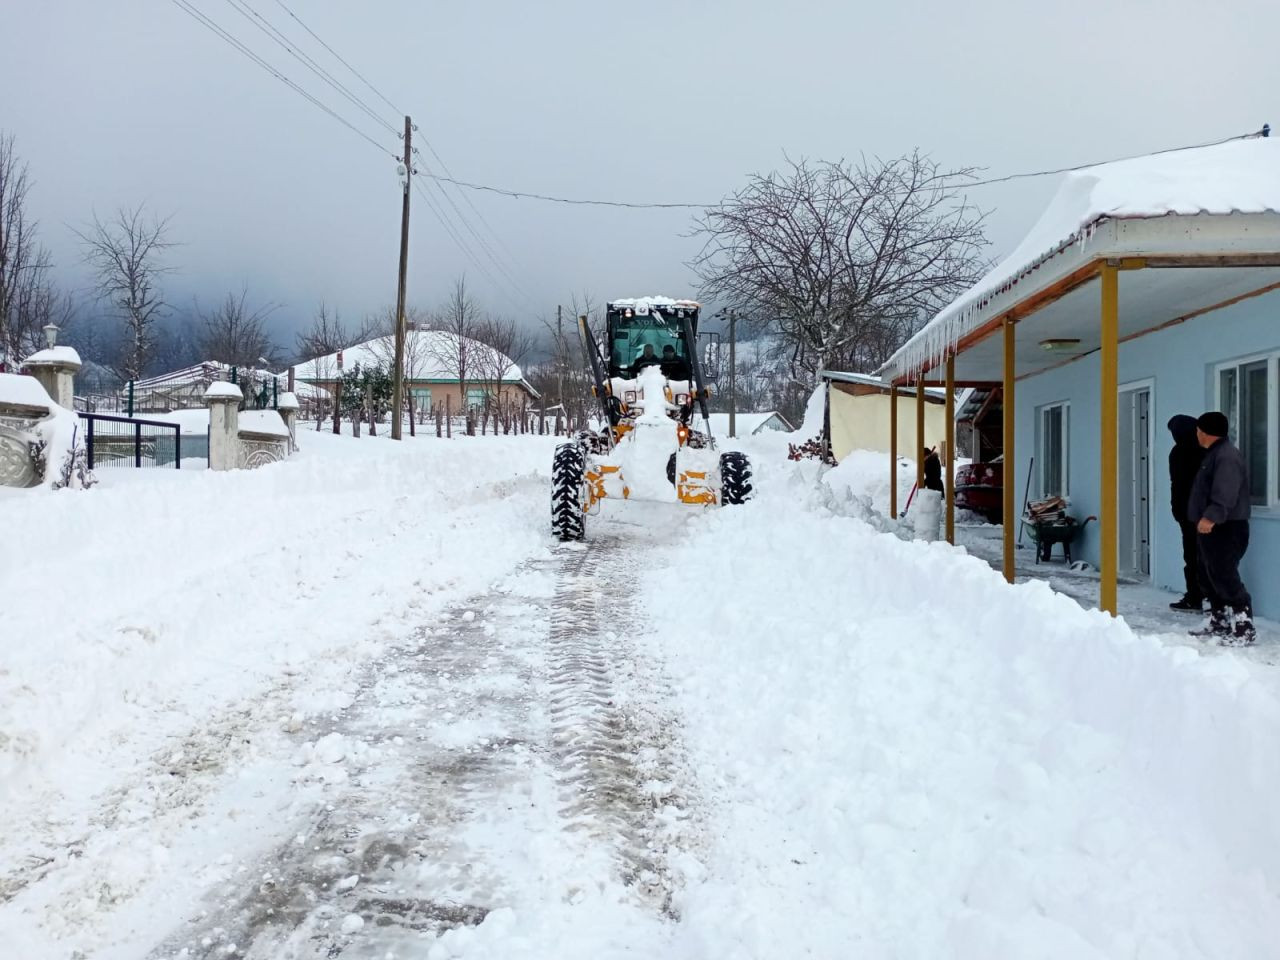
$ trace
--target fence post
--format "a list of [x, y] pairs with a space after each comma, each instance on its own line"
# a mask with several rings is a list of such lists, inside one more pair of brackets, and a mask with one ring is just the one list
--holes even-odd
[[175, 469], [181, 469], [181, 425], [175, 425]]
[[135, 381], [131, 379], [128, 383], [127, 404], [127, 416], [132, 417], [134, 413], [134, 393]]
[[87, 421], [87, 437], [86, 442], [88, 467], [91, 471], [94, 467], [94, 418], [92, 416], [85, 418]]
[[142, 423], [135, 423], [135, 467], [141, 468], [142, 464]]

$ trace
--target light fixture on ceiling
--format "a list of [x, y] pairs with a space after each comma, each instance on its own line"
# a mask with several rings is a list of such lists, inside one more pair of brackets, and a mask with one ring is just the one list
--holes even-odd
[[1074, 349], [1079, 346], [1081, 342], [1079, 338], [1051, 338], [1040, 341], [1040, 345], [1044, 350], [1053, 352], [1060, 351], [1066, 351]]

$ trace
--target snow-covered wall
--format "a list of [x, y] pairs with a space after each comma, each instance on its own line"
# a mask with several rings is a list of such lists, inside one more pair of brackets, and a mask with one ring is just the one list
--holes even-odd
[[[1220, 363], [1280, 351], [1280, 330], [1275, 323], [1280, 310], [1280, 292], [1271, 292], [1121, 345], [1119, 353], [1120, 386], [1151, 380], [1152, 453], [1151, 532], [1152, 578], [1157, 585], [1180, 590], [1183, 582], [1180, 534], [1170, 512], [1170, 487], [1167, 465], [1172, 439], [1165, 425], [1174, 414], [1197, 415], [1219, 407], [1215, 367]], [[1097, 353], [1019, 383], [1016, 398], [1016, 467], [1010, 476], [1021, 499], [1031, 458], [1035, 453], [1037, 412], [1042, 406], [1067, 401], [1070, 405], [1068, 474], [1072, 515], [1101, 515], [1099, 488], [1100, 460], [1100, 412], [1099, 357]], [[1280, 595], [1268, 588], [1280, 566], [1280, 508], [1254, 506], [1249, 548], [1240, 569], [1254, 596], [1256, 613], [1269, 618], [1280, 617]], [[1099, 564], [1098, 528], [1091, 524], [1074, 556]], [[1280, 419], [1274, 363], [1271, 370], [1270, 419]], [[1036, 496], [1038, 478], [1032, 477], [1032, 496]]]

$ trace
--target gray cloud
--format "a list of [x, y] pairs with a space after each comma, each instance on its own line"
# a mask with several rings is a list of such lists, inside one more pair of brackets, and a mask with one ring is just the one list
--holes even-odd
[[[711, 201], [790, 155], [828, 158], [898, 154], [919, 146], [947, 165], [978, 164], [998, 175], [1135, 153], [1255, 129], [1266, 119], [1278, 75], [1269, 39], [1280, 32], [1280, 6], [1267, 3], [993, 3], [681, 2], [426, 3], [395, 0], [364, 4], [286, 0], [303, 19], [413, 118], [458, 177], [538, 192], [614, 199]], [[394, 162], [260, 70], [166, 0], [53, 0], [7, 5], [0, 127], [14, 131], [35, 180], [32, 207], [68, 281], [80, 275], [70, 224], [139, 200], [174, 217], [174, 298], [212, 298], [247, 281], [256, 296], [285, 303], [284, 318], [305, 318], [322, 298], [354, 317], [395, 300], [399, 192]], [[689, 212], [592, 209], [476, 194], [470, 199], [503, 240], [489, 241], [515, 279], [510, 283], [476, 250], [494, 280], [464, 256], [415, 194], [409, 282], [411, 302], [433, 305], [463, 270], [489, 308], [515, 316], [550, 312], [570, 291], [588, 289], [601, 297], [694, 291], [685, 262], [694, 251]], [[260, 33], [226, 0], [190, 0], [393, 152], [399, 145]], [[1014, 246], [1054, 187], [1046, 178], [975, 190], [971, 198], [994, 211], [989, 230], [995, 255]], [[303, 33], [274, 0], [247, 1], [398, 126], [398, 118]], [[483, 231], [469, 206], [453, 199]]]

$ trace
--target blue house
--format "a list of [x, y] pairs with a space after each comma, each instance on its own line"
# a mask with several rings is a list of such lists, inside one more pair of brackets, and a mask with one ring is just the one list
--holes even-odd
[[[895, 384], [1001, 387], [1004, 395], [1005, 517], [1017, 517], [1028, 478], [1032, 497], [1063, 496], [1075, 517], [1097, 516], [1072, 552], [1101, 569], [1100, 608], [1116, 613], [1118, 578], [1145, 580], [1176, 591], [1183, 585], [1179, 531], [1171, 514], [1167, 458], [1172, 442], [1165, 425], [1172, 415], [1223, 410], [1250, 468], [1253, 505], [1250, 547], [1241, 568], [1260, 615], [1280, 618], [1280, 143], [1264, 135], [1228, 143], [1103, 165], [1067, 175], [1056, 196], [1022, 244], [892, 357], [880, 373]], [[1004, 524], [1004, 574], [1013, 579], [1015, 523]]]

